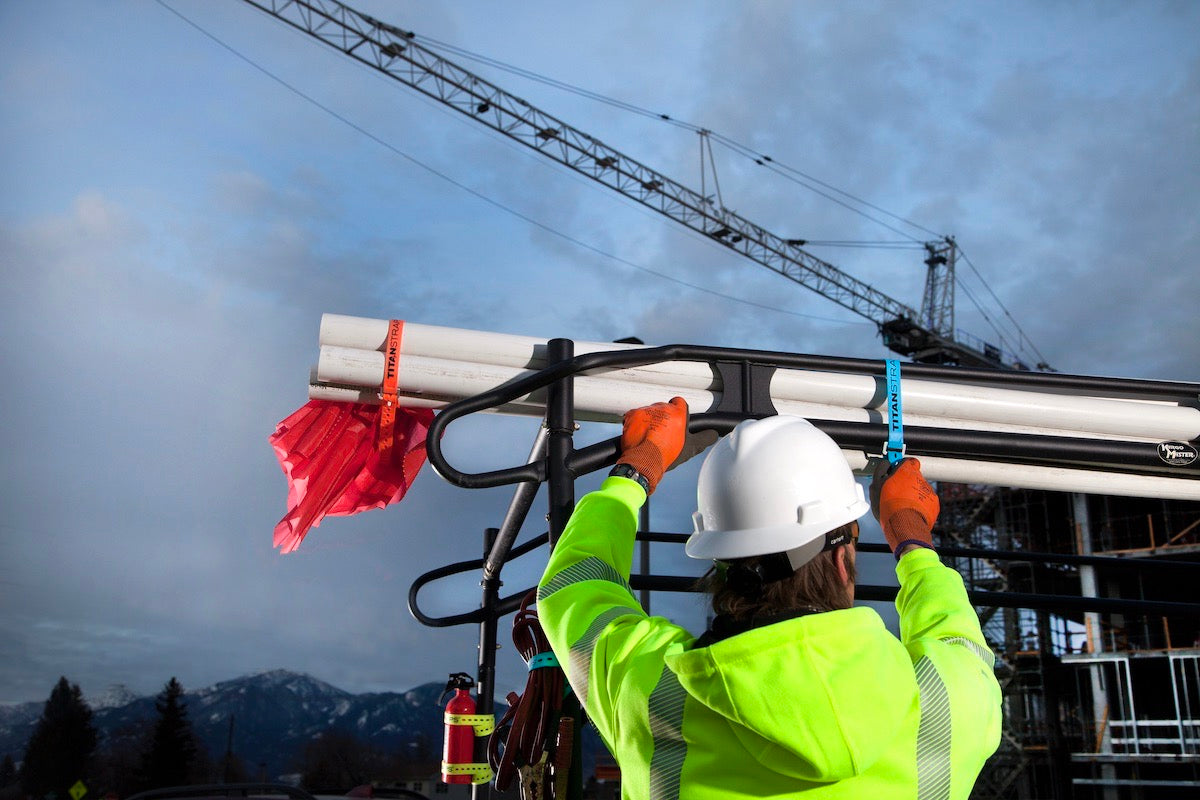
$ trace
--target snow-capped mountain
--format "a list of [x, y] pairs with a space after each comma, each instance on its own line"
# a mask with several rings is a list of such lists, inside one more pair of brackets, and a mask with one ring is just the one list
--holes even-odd
[[[442, 708], [437, 704], [445, 685], [434, 681], [403, 692], [352, 694], [313, 677], [285, 670], [275, 670], [224, 681], [203, 689], [185, 692], [187, 711], [195, 732], [215, 759], [225, 754], [232, 724], [232, 751], [251, 769], [262, 765], [270, 776], [290, 771], [305, 744], [329, 729], [345, 732], [388, 752], [404, 748], [438, 754], [442, 733]], [[99, 734], [101, 748], [138, 746], [155, 717], [154, 696], [137, 697], [125, 687], [115, 687], [88, 701], [94, 713], [93, 722]], [[33, 702], [0, 708], [0, 759], [6, 754], [20, 762], [26, 744], [45, 703]]]
[[28, 702], [15, 705], [0, 705], [0, 760], [6, 754], [11, 754], [14, 761], [19, 761], [23, 753], [24, 747], [44, 706], [44, 702]]
[[117, 708], [128, 704], [138, 699], [138, 695], [124, 684], [113, 684], [100, 694], [92, 697], [84, 698], [93, 712], [107, 708]]

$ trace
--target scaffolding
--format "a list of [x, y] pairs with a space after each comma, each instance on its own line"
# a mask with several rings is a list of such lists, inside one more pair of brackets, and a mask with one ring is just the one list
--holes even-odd
[[1200, 786], [1200, 648], [1166, 651], [1082, 654], [1064, 657], [1064, 663], [1073, 670], [1080, 702], [1075, 715], [1065, 722], [1074, 727], [1074, 737], [1082, 746], [1070, 755], [1075, 768], [1073, 780], [1078, 796], [1104, 798], [1166, 796], [1164, 792], [1174, 790], [1179, 797], [1195, 797]]
[[[1004, 726], [1001, 745], [978, 780], [973, 798], [988, 799], [1099, 798], [1200, 797], [1200, 619], [1143, 614], [1068, 612], [982, 606], [978, 608], [984, 633], [997, 657], [996, 670], [1004, 695]], [[957, 484], [941, 484], [940, 545], [1015, 554], [1015, 558], [980, 557], [944, 559], [962, 574], [968, 590], [1122, 598], [1149, 601], [1195, 597], [1194, 576], [1200, 566], [1200, 503], [1073, 495]], [[1053, 564], [1039, 557], [1047, 553], [1071, 556], [1076, 562]], [[1038, 553], [1039, 559], [1020, 560], [1021, 552]]]

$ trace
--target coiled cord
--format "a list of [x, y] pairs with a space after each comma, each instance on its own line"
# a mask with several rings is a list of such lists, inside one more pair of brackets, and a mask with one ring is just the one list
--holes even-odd
[[[495, 774], [495, 787], [502, 791], [509, 789], [515, 773], [538, 769], [539, 774], [527, 777], [542, 785], [542, 797], [553, 798], [555, 782], [551, 771], [565, 775], [564, 765], [569, 770], [570, 746], [560, 747], [565, 676], [558, 666], [532, 666], [529, 671], [525, 690], [521, 695], [511, 691], [507, 696], [509, 706], [488, 741], [488, 760]], [[529, 664], [537, 655], [550, 653], [551, 649], [535, 611], [529, 606], [536, 601], [536, 591], [530, 591], [523, 600], [513, 622], [512, 641], [521, 657]], [[568, 724], [565, 732], [568, 740], [573, 732]], [[502, 735], [505, 739], [502, 752], [499, 747]]]

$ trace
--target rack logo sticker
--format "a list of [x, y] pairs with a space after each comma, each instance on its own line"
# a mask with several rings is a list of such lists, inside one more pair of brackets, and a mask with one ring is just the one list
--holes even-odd
[[1193, 445], [1181, 442], [1160, 442], [1158, 446], [1158, 457], [1166, 464], [1170, 466], [1187, 466], [1195, 462], [1200, 455]]

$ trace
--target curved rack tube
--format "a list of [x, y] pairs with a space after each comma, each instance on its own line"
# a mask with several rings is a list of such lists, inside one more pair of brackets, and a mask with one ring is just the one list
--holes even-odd
[[[720, 404], [723, 395], [705, 390], [692, 390], [615, 381], [583, 376], [576, 379], [576, 416], [578, 420], [619, 424], [626, 410], [662, 400], [673, 395], [682, 396], [697, 413]], [[463, 398], [486, 392], [510, 380], [482, 370], [476, 371], [464, 364], [449, 373], [442, 365], [429, 370], [417, 357], [410, 357], [404, 370], [405, 384], [397, 392], [401, 405], [409, 407], [442, 408]], [[981, 423], [977, 420], [925, 415], [910, 412], [905, 415], [906, 427], [935, 427], [1026, 434], [1129, 441], [1116, 433], [998, 423]], [[864, 423], [881, 421], [884, 415], [872, 410], [777, 399], [773, 403], [778, 413], [814, 418]], [[379, 403], [377, 390], [326, 383], [310, 384], [309, 399], [375, 404]], [[509, 403], [484, 410], [488, 412], [542, 418], [546, 412], [540, 388]], [[450, 392], [442, 386], [436, 394], [430, 391], [440, 381], [453, 381], [459, 388]], [[1156, 443], [1162, 439], [1142, 437], [1140, 441]], [[525, 372], [513, 376], [536, 374]]]
[[[1157, 401], [1075, 396], [912, 378], [907, 364], [903, 386], [907, 416], [916, 424], [1031, 432], [1044, 429], [1060, 435], [1189, 440], [1200, 436], [1200, 408]], [[720, 397], [724, 387], [705, 363], [667, 362], [641, 368], [603, 369], [579, 378], [582, 395], [578, 407], [594, 414], [617, 414], [647, 398], [680, 393], [697, 407], [709, 408], [706, 398]], [[409, 397], [452, 402], [533, 373], [524, 366], [484, 362], [485, 355], [452, 359], [415, 353], [403, 355], [398, 390]], [[839, 409], [840, 418], [886, 417], [882, 379], [876, 376], [784, 368], [776, 371], [770, 383], [770, 395], [779, 407], [792, 402]], [[357, 401], [377, 402], [373, 395], [382, 382], [385, 358], [381, 352], [326, 345], [321, 347], [316, 382], [341, 387], [361, 386], [371, 390]], [[537, 406], [541, 398], [538, 391], [514, 401]], [[830, 415], [789, 411], [812, 417]]]
[[[1038, 564], [1057, 564], [1100, 567], [1107, 569], [1142, 572], [1169, 571], [1200, 571], [1200, 562], [1157, 558], [1153, 559], [1132, 558], [1116, 556], [1082, 555], [1035, 551], [1005, 551], [955, 546], [942, 544], [937, 547], [938, 554], [945, 557], [974, 559], [981, 558], [997, 561], [1009, 561], [1032, 562]], [[638, 531], [636, 540], [683, 545], [691, 535], [684, 533]], [[861, 553], [892, 554], [891, 548], [884, 543], [858, 541], [855, 548]]]
[[[510, 551], [538, 491], [540, 483], [524, 482], [517, 485], [495, 540], [486, 557], [483, 566], [483, 577], [485, 581], [499, 577], [503, 565], [510, 559]], [[547, 445], [548, 432], [544, 426], [539, 428], [526, 463], [539, 460], [545, 457]]]
[[[487, 609], [478, 608], [468, 612], [440, 617], [436, 617], [425, 614], [419, 607], [418, 596], [420, 590], [433, 581], [479, 569], [484, 565], [484, 559], [480, 558], [451, 564], [424, 573], [411, 584], [408, 596], [408, 607], [413, 617], [423, 624], [430, 627], [447, 627], [461, 624], [480, 623], [487, 617]], [[515, 611], [529, 590], [525, 590], [500, 599], [493, 613], [499, 616]], [[527, 553], [548, 542], [548, 534], [544, 533], [512, 549], [507, 560], [511, 560]]]
[[[969, 593], [973, 604], [983, 606], [1141, 614], [1150, 615], [1200, 615], [1200, 604], [1165, 601], [1152, 601], [1036, 594], [976, 591]], [[948, 557], [985, 558], [996, 560], [1033, 560], [1039, 563], [1083, 564], [1123, 570], [1200, 569], [1200, 562], [1152, 561], [1100, 556], [1082, 556], [1065, 554], [988, 551], [969, 548], [939, 547], [937, 552]], [[417, 596], [421, 588], [438, 579], [470, 571], [482, 567], [483, 559], [478, 559], [449, 565], [423, 574], [409, 587], [409, 610], [417, 620], [430, 627], [445, 627], [483, 622], [486, 616], [486, 609], [478, 608], [468, 612], [433, 618], [419, 610]], [[690, 593], [697, 592], [697, 578], [685, 576], [639, 575], [630, 576], [631, 588]], [[897, 587], [860, 584], [856, 588], [857, 599], [870, 601], [890, 601], [895, 599]], [[492, 612], [498, 617], [515, 611], [528, 593], [528, 589], [511, 594], [500, 601]], [[639, 532], [638, 539], [678, 543], [686, 541], [688, 534]], [[548, 534], [544, 533], [511, 550], [510, 559], [514, 559], [548, 542]], [[858, 547], [861, 552], [876, 554], [891, 553], [885, 544], [860, 542]]]
[[[1073, 491], [1191, 498], [1200, 495], [1200, 484], [1189, 479], [1200, 474], [1200, 463], [1176, 468], [1154, 465], [1158, 447], [1149, 443], [1096, 441], [980, 431], [952, 431], [926, 428], [909, 430], [908, 442], [917, 456], [928, 450], [927, 476], [934, 479]], [[558, 380], [600, 366], [625, 366], [672, 359], [718, 361], [745, 352], [677, 345], [643, 350], [587, 354], [554, 364], [539, 372], [528, 374], [492, 390], [451, 404], [435, 417], [426, 439], [430, 462], [445, 479], [466, 489], [545, 480], [545, 461], [477, 474], [460, 472], [449, 465], [441, 451], [441, 439], [448, 424], [458, 417], [508, 403]], [[813, 421], [856, 457], [847, 457], [853, 469], [865, 469], [868, 455], [879, 451], [886, 436], [882, 424], [848, 424], [818, 419]], [[961, 462], [995, 462], [996, 472], [1013, 476], [1012, 481], [956, 473], [954, 466]], [[1115, 475], [1110, 481], [1094, 477], [1106, 471]], [[704, 428], [705, 415], [700, 413], [693, 422]], [[576, 462], [571, 469], [578, 470], [585, 462]], [[1158, 486], [1144, 478], [1159, 478]], [[1136, 488], [1122, 488], [1123, 482]], [[1080, 471], [1081, 465], [1093, 468]]]
[[[1065, 611], [1081, 612], [1092, 611], [1113, 614], [1135, 614], [1147, 616], [1177, 616], [1200, 617], [1200, 603], [1027, 593], [969, 590], [967, 594], [972, 604], [978, 606], [1003, 608], [1044, 609], [1061, 613]], [[697, 579], [683, 576], [648, 575], [644, 576], [634, 575], [630, 578], [631, 588], [684, 593], [696, 593], [702, 591], [697, 586]], [[894, 601], [899, 590], [898, 586], [859, 584], [855, 586], [855, 599], [872, 602]]]

